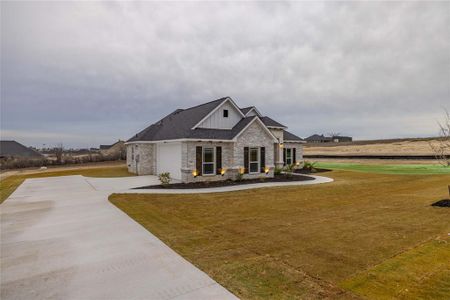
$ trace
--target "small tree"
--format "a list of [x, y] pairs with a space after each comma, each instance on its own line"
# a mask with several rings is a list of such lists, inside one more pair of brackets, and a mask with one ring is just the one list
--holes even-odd
[[57, 164], [62, 164], [63, 160], [62, 161], [63, 157], [64, 148], [62, 143], [60, 143], [54, 148], [54, 152], [56, 157], [56, 160]]
[[436, 158], [440, 164], [446, 167], [450, 167], [450, 115], [448, 110], [444, 109], [445, 113], [444, 120], [442, 123], [438, 121], [439, 131], [439, 137], [437, 138], [437, 142], [434, 143], [430, 140], [430, 146], [433, 151]]

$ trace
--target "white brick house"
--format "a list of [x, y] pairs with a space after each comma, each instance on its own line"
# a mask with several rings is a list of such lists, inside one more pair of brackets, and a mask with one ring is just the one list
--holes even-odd
[[274, 177], [274, 167], [298, 163], [302, 158], [304, 140], [286, 131], [287, 127], [265, 116], [261, 115], [255, 107], [239, 108], [229, 96], [200, 105], [185, 109], [178, 109], [134, 136], [127, 141], [127, 164], [130, 172], [140, 175], [157, 174], [169, 172], [172, 178], [186, 182], [223, 180], [228, 179], [235, 179], [239, 172], [244, 178]]

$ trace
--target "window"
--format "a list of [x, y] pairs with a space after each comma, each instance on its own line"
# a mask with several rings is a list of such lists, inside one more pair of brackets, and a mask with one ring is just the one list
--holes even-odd
[[225, 109], [223, 111], [223, 116], [224, 118], [228, 118], [228, 111], [229, 110]]
[[134, 160], [134, 148], [135, 147], [131, 146], [131, 160]]
[[259, 173], [259, 148], [250, 148], [249, 155], [249, 162], [250, 166], [249, 167], [249, 173]]
[[202, 164], [203, 174], [206, 175], [211, 175], [215, 174], [215, 169], [214, 164], [215, 166], [214, 159], [214, 148], [208, 148], [204, 147], [203, 150], [203, 159]]
[[293, 163], [292, 160], [292, 149], [290, 148], [286, 148], [286, 165], [291, 165]]

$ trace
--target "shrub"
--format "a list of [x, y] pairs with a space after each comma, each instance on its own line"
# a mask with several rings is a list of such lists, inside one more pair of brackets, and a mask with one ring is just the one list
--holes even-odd
[[236, 176], [236, 179], [234, 180], [238, 181], [242, 181], [243, 179], [244, 174], [240, 172], [238, 172]]
[[279, 167], [276, 167], [274, 171], [274, 175], [280, 175], [282, 173], [283, 169]]
[[295, 164], [289, 164], [291, 165], [286, 165], [283, 170], [284, 170], [285, 173], [287, 177], [291, 177], [293, 176], [293, 172], [294, 170]]
[[315, 167], [315, 164], [318, 162], [313, 162], [305, 161], [303, 164], [303, 169], [307, 170], [313, 173], [317, 171]]
[[158, 177], [162, 185], [166, 185], [170, 184], [171, 180], [172, 180], [170, 176], [170, 173], [168, 172], [164, 172], [166, 173], [162, 173], [158, 175]]

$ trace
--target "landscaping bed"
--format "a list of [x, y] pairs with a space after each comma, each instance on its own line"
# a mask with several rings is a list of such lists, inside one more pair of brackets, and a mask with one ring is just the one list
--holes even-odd
[[312, 170], [303, 168], [301, 169], [296, 169], [295, 168], [294, 173], [299, 174], [310, 174], [319, 173], [328, 172], [332, 171], [330, 169], [320, 168], [314, 168], [314, 170]]
[[206, 188], [221, 187], [242, 185], [259, 183], [278, 182], [290, 182], [303, 181], [314, 180], [314, 178], [309, 176], [299, 175], [294, 175], [290, 176], [283, 174], [279, 175], [276, 175], [272, 178], [268, 178], [264, 177], [255, 179], [247, 179], [238, 181], [228, 180], [222, 181], [204, 182], [182, 183], [177, 183], [165, 185], [154, 185], [139, 187], [134, 189], [162, 189], [160, 188], [169, 189], [191, 189]]
[[450, 207], [450, 199], [444, 199], [439, 201], [438, 201], [432, 204], [432, 206], [445, 207]]

